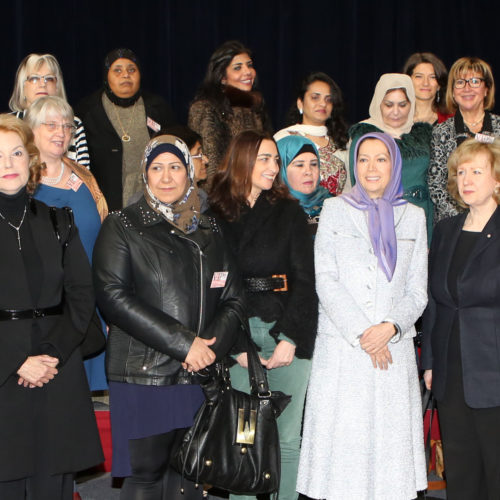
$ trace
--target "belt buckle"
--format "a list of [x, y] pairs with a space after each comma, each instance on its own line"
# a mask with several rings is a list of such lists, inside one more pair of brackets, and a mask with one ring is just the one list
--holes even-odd
[[271, 278], [282, 278], [283, 280], [283, 286], [282, 288], [278, 288], [272, 290], [275, 292], [283, 292], [288, 291], [287, 279], [287, 275], [285, 274], [276, 274], [271, 276], [273, 277]]

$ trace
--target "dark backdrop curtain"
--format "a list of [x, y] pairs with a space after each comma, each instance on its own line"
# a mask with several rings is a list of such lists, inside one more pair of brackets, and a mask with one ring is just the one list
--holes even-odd
[[238, 39], [252, 48], [261, 88], [268, 104], [275, 128], [281, 128], [297, 82], [307, 71], [320, 70], [331, 75], [343, 89], [348, 106], [348, 121], [353, 123], [367, 117], [369, 104], [376, 81], [382, 73], [400, 71], [407, 56], [416, 51], [432, 51], [442, 58], [448, 67], [460, 56], [475, 55], [489, 61], [498, 80], [499, 41], [498, 2], [489, 1], [453, 0], [418, 1], [412, 0], [231, 0], [132, 0], [108, 1], [63, 0], [59, 1], [14, 0], [2, 2], [2, 76], [0, 83], [1, 111], [7, 110], [16, 68], [24, 56], [32, 52], [54, 54], [62, 66], [69, 102], [74, 105], [83, 97], [100, 87], [102, 78], [102, 61], [108, 51], [121, 45], [137, 52], [142, 64], [143, 87], [162, 95], [170, 102], [181, 122], [186, 121], [188, 105], [204, 73], [209, 56], [220, 43], [228, 39]]

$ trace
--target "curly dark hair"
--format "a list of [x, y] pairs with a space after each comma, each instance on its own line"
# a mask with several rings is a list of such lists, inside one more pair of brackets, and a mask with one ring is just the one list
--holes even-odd
[[[232, 139], [224, 159], [217, 169], [209, 197], [211, 207], [215, 213], [224, 219], [231, 222], [239, 219], [242, 207], [246, 204], [252, 187], [252, 174], [261, 143], [265, 140], [275, 141], [269, 133], [252, 130], [242, 132]], [[286, 186], [279, 175], [277, 175], [270, 190], [263, 193], [272, 203], [279, 199], [287, 199], [291, 197]]]
[[433, 66], [439, 88], [434, 99], [432, 106], [434, 111], [445, 114], [449, 113], [446, 103], [446, 93], [448, 77], [448, 72], [443, 62], [435, 54], [428, 52], [421, 53], [414, 53], [406, 61], [402, 72], [411, 77], [416, 66], [423, 63], [427, 63]]
[[349, 139], [348, 134], [348, 127], [344, 117], [345, 111], [345, 106], [341, 89], [333, 79], [323, 72], [312, 72], [301, 81], [296, 93], [296, 97], [287, 114], [286, 121], [286, 126], [290, 126], [298, 123], [302, 123], [302, 116], [297, 108], [296, 99], [304, 100], [305, 95], [312, 83], [319, 81], [326, 83], [330, 88], [333, 106], [331, 115], [325, 124], [328, 130], [328, 134], [332, 139], [337, 147], [341, 149], [345, 149]]

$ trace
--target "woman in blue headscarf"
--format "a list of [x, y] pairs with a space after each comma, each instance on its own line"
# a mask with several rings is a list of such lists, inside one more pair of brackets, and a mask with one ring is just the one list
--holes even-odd
[[356, 144], [355, 185], [351, 193], [325, 201], [315, 241], [316, 288], [319, 299], [319, 324], [308, 391], [297, 490], [311, 498], [341, 498], [403, 500], [417, 498], [417, 491], [427, 488], [419, 384], [413, 344], [414, 324], [427, 303], [427, 246], [425, 213], [422, 209], [404, 200], [401, 179], [401, 154], [394, 140], [387, 134], [373, 132], [364, 135]]
[[292, 196], [296, 198], [308, 216], [308, 221], [312, 234], [316, 234], [319, 217], [325, 199], [331, 197], [329, 191], [320, 185], [320, 157], [316, 145], [310, 140], [304, 137], [296, 135], [290, 135], [280, 139], [277, 143], [278, 149], [281, 159], [281, 175], [282, 179], [289, 189]]

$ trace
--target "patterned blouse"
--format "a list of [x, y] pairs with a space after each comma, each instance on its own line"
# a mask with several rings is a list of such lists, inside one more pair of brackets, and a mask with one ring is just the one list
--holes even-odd
[[320, 184], [324, 187], [334, 196], [340, 195], [342, 192], [346, 182], [347, 176], [345, 161], [338, 157], [346, 152], [338, 149], [330, 138], [328, 143], [326, 146], [318, 148], [320, 157]]

